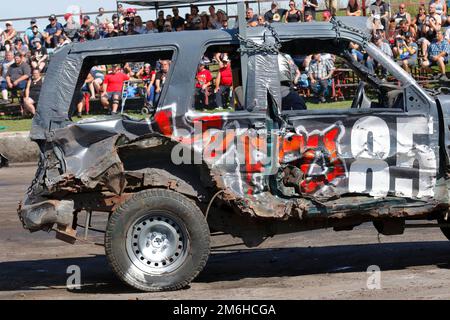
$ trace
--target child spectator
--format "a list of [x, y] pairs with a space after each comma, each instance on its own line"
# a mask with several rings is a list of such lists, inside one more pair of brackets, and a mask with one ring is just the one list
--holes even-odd
[[194, 101], [195, 105], [195, 109], [201, 109], [209, 107], [209, 95], [210, 95], [209, 91], [213, 78], [210, 71], [205, 68], [205, 62], [200, 62], [196, 76], [195, 93], [195, 97]]
[[136, 75], [138, 79], [141, 79], [144, 83], [146, 92], [147, 102], [151, 104], [153, 104], [154, 101], [155, 91], [156, 71], [152, 69], [151, 65], [147, 62], [138, 72]]

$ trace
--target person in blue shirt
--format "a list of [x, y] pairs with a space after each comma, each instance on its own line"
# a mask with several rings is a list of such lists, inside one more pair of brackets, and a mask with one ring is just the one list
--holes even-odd
[[25, 31], [24, 39], [26, 44], [26, 45], [30, 46], [30, 45], [35, 37], [35, 35], [33, 32], [33, 27], [37, 27], [37, 23], [36, 19], [33, 18], [30, 22], [30, 27], [28, 27]]
[[423, 62], [423, 67], [428, 67], [432, 65], [437, 65], [440, 69], [441, 74], [439, 80], [447, 81], [449, 80], [446, 75], [446, 65], [448, 62], [450, 51], [450, 46], [449, 42], [445, 40], [443, 32], [441, 30], [436, 32], [436, 38], [431, 44], [428, 49], [428, 59]]
[[55, 41], [63, 32], [64, 28], [63, 28], [62, 24], [57, 21], [57, 17], [53, 14], [49, 16], [49, 18], [50, 24], [46, 27], [44, 31], [48, 33], [49, 39], [47, 42], [50, 48], [55, 48], [57, 44], [57, 41]]

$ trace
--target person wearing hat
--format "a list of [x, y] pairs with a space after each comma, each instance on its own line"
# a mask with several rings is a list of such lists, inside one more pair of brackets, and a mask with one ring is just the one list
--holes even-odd
[[203, 59], [199, 64], [196, 76], [195, 92], [194, 97], [194, 109], [203, 109], [209, 107], [209, 97], [210, 93], [209, 91], [213, 78], [211, 72], [205, 67], [206, 63]]
[[66, 35], [71, 41], [75, 41], [78, 40], [79, 36], [79, 32], [81, 27], [79, 23], [73, 18], [73, 14], [67, 12], [64, 16], [66, 23], [64, 26], [64, 31]]
[[44, 31], [48, 34], [46, 41], [48, 47], [50, 48], [54, 48], [57, 46], [58, 40], [58, 39], [62, 34], [64, 30], [62, 24], [57, 21], [57, 19], [56, 15], [52, 14], [53, 15], [50, 15], [48, 19], [50, 23], [45, 29]]
[[30, 22], [30, 27], [28, 27], [25, 31], [24, 39], [26, 44], [30, 47], [33, 39], [34, 39], [35, 35], [34, 36], [33, 30], [36, 26], [37, 29], [37, 23], [36, 19], [32, 18]]
[[332, 15], [330, 11], [329, 10], [325, 10], [323, 13], [323, 21], [326, 22], [330, 22], [332, 18]]
[[406, 32], [403, 38], [400, 36], [397, 38], [395, 52], [397, 52], [398, 59], [397, 60], [398, 64], [406, 71], [409, 72], [411, 67], [416, 66], [417, 62], [418, 45], [414, 42], [414, 38], [410, 32]]
[[9, 51], [12, 49], [12, 45], [17, 35], [17, 33], [13, 26], [12, 22], [10, 21], [6, 21], [5, 25], [7, 29], [3, 31], [0, 38], [2, 39], [2, 45], [5, 50], [5, 51]]
[[226, 54], [222, 59], [222, 67], [220, 68], [215, 81], [215, 87], [214, 91], [216, 98], [216, 103], [218, 108], [223, 108], [231, 104], [230, 101], [231, 90], [233, 83], [231, 66], [229, 58]]

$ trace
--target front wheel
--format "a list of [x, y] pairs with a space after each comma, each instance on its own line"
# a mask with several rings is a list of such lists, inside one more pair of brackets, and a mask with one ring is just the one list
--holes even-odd
[[121, 280], [135, 288], [145, 291], [160, 291], [181, 289], [189, 284], [200, 272], [204, 267], [209, 256], [210, 248], [210, 235], [208, 225], [203, 214], [193, 201], [180, 194], [173, 191], [162, 189], [152, 189], [137, 193], [118, 208], [112, 215], [107, 226], [105, 238], [105, 248], [107, 258], [114, 272]]

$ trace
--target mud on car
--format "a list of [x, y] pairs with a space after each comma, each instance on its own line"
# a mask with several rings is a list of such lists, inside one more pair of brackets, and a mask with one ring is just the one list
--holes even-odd
[[[450, 135], [449, 127], [450, 97], [424, 88], [372, 43], [363, 18], [342, 19], [330, 22], [279, 24], [263, 27], [141, 35], [67, 45], [53, 56], [40, 98], [40, 105], [33, 122], [31, 137], [39, 146], [41, 154], [36, 175], [17, 212], [26, 230], [56, 231], [57, 237], [68, 242], [75, 242], [80, 212], [108, 215], [105, 237], [106, 256], [117, 277], [139, 290], [154, 291], [179, 289], [190, 283], [206, 265], [210, 251], [211, 232], [224, 232], [240, 238], [249, 246], [256, 246], [266, 239], [277, 234], [332, 227], [336, 230], [348, 230], [370, 220], [379, 232], [387, 235], [403, 233], [408, 221], [422, 219], [433, 221], [450, 239], [450, 229], [447, 224], [449, 187], [448, 182]], [[77, 101], [76, 97], [92, 65], [147, 61], [153, 64], [162, 59], [171, 60], [170, 68], [158, 101], [147, 118], [139, 121], [124, 114], [73, 123], [69, 117]], [[280, 80], [279, 54], [308, 55], [319, 52], [333, 54], [362, 79], [352, 102], [345, 109], [295, 109], [287, 105]], [[230, 57], [233, 78], [232, 97], [229, 108], [215, 112], [196, 105], [195, 78], [199, 62], [206, 56], [213, 57], [216, 52], [225, 53]], [[395, 79], [387, 83], [351, 58], [350, 43], [359, 45]]]

